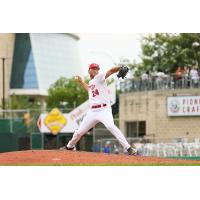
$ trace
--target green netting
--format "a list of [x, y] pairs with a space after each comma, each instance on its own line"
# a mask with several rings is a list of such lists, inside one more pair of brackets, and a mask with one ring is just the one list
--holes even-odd
[[15, 151], [19, 150], [23, 150], [30, 149], [30, 134], [29, 134], [27, 126], [24, 124], [24, 120], [20, 118], [18, 119], [0, 119], [0, 152]]
[[32, 133], [31, 136], [31, 149], [43, 149], [43, 138], [41, 133]]
[[24, 123], [24, 120], [22, 119], [0, 119], [0, 134], [5, 133], [22, 133], [20, 134], [26, 133], [28, 132], [27, 127]]

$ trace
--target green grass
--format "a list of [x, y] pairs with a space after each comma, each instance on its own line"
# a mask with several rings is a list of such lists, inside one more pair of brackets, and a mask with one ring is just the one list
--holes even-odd
[[168, 158], [175, 159], [179, 159], [179, 160], [183, 159], [186, 160], [184, 159], [191, 160], [200, 160], [200, 157], [194, 157], [196, 156], [192, 157], [186, 156], [181, 157], [175, 156], [177, 157], [166, 157]]

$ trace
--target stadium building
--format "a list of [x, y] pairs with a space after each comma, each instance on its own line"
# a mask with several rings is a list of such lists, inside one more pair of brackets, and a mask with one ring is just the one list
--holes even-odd
[[[187, 81], [185, 86], [182, 78], [180, 87], [174, 87], [174, 83], [173, 81], [168, 84], [164, 84], [162, 88], [158, 89], [147, 87], [145, 90], [133, 81], [126, 90], [124, 90], [120, 96], [120, 129], [125, 133], [126, 137], [131, 138], [136, 138], [139, 140], [146, 139], [152, 142], [162, 142], [167, 143], [175, 141], [179, 142], [184, 140], [190, 141], [199, 140], [200, 138], [199, 119], [200, 121], [200, 82], [194, 87]], [[126, 81], [129, 82], [128, 78]]]
[[[1, 66], [3, 65], [3, 59], [4, 57], [4, 84], [4, 88], [0, 87], [0, 98], [8, 98], [8, 96], [13, 94], [17, 95], [21, 95], [38, 96], [43, 97], [47, 96], [47, 91], [51, 84], [61, 77], [67, 77], [69, 78], [77, 74], [81, 74], [82, 72], [79, 50], [78, 45], [79, 37], [74, 34], [36, 33], [18, 33], [16, 34], [0, 34], [1, 52], [1, 57], [2, 61]], [[3, 70], [1, 70], [0, 76], [3, 77]]]
[[[24, 95], [28, 96], [32, 99], [39, 97], [41, 101], [41, 107], [45, 109], [45, 98], [48, 93], [48, 88], [57, 80], [61, 77], [65, 77], [70, 78], [75, 75], [83, 73], [81, 63], [78, 44], [79, 39], [78, 35], [66, 33], [61, 34], [49, 33], [15, 33], [17, 34], [9, 33], [2, 34], [0, 36], [0, 56], [1, 60], [0, 67], [0, 128], [0, 152], [23, 150], [34, 148], [53, 148], [51, 142], [54, 144], [55, 138], [51, 137], [48, 134], [42, 135], [37, 131], [37, 115], [30, 114], [28, 110], [9, 110], [11, 103], [9, 96], [12, 95]], [[66, 138], [60, 137], [60, 142]]]

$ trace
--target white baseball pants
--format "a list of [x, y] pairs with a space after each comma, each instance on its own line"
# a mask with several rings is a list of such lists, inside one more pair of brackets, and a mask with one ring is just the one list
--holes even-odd
[[83, 135], [85, 134], [98, 123], [100, 122], [104, 124], [107, 129], [116, 137], [121, 145], [127, 150], [130, 146], [125, 137], [119, 129], [114, 123], [111, 107], [104, 107], [106, 108], [101, 108], [91, 109], [89, 110], [81, 123], [79, 128], [75, 132], [72, 138], [67, 145], [68, 148], [73, 148]]

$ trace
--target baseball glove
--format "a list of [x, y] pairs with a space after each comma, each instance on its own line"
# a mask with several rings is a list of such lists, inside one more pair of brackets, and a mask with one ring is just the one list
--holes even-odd
[[123, 65], [120, 67], [119, 73], [118, 71], [117, 77], [120, 78], [120, 76], [123, 80], [127, 74], [129, 70], [129, 68], [127, 66]]

